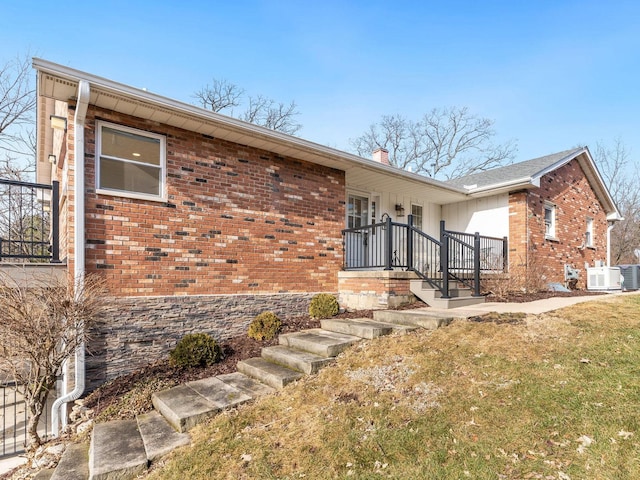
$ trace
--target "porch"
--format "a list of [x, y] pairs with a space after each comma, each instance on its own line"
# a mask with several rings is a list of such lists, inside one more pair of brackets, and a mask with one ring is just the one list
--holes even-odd
[[508, 268], [508, 239], [446, 230], [444, 221], [440, 222], [439, 238], [435, 238], [415, 227], [413, 215], [408, 215], [407, 224], [395, 222], [388, 216], [380, 223], [343, 230], [344, 261], [343, 270], [339, 275], [340, 303], [349, 308], [382, 308], [395, 307], [411, 302], [414, 295], [429, 305], [444, 308], [484, 303], [483, 280], [492, 275], [506, 273]]

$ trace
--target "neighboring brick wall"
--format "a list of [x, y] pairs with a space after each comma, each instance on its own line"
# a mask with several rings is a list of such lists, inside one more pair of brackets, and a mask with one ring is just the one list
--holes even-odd
[[[569, 263], [580, 270], [579, 288], [586, 288], [586, 277], [585, 262], [593, 266], [595, 261], [600, 260], [606, 261], [606, 249], [607, 225], [606, 214], [576, 158], [564, 166], [542, 177], [540, 188], [511, 194], [509, 199], [510, 225], [510, 271], [515, 272], [519, 266], [529, 265], [531, 274], [535, 262], [535, 270], [545, 283], [556, 282], [564, 283], [564, 265]], [[556, 205], [556, 213], [555, 240], [545, 238], [544, 209], [545, 200]], [[587, 216], [593, 219], [594, 248], [584, 248]]]
[[338, 274], [338, 297], [340, 305], [348, 310], [369, 309], [383, 309], [391, 307], [395, 307], [413, 302], [417, 299], [410, 290], [410, 281], [418, 278], [414, 272], [388, 271], [343, 271]]
[[223, 341], [233, 337], [246, 334], [248, 325], [257, 314], [266, 311], [273, 311], [283, 320], [307, 311], [313, 293], [303, 294], [182, 296], [152, 297], [128, 297], [118, 298], [110, 305], [91, 335], [88, 349], [91, 354], [87, 356], [87, 390], [90, 391], [106, 381], [132, 372], [154, 362], [167, 359], [169, 352], [185, 334], [202, 332], [211, 334], [217, 341]]
[[[337, 291], [337, 275], [342, 263], [342, 230], [345, 216], [345, 183], [344, 172], [160, 124], [91, 107], [86, 119], [86, 208], [87, 270], [102, 272], [113, 294], [129, 296], [182, 295]], [[165, 135], [167, 144], [168, 203], [164, 203], [95, 194], [95, 119], [100, 119]]]

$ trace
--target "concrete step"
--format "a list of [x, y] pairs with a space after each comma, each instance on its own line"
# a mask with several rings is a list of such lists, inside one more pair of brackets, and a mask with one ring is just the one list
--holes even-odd
[[160, 412], [171, 426], [178, 432], [184, 432], [217, 413], [218, 409], [203, 397], [197, 393], [191, 388], [184, 384], [163, 391], [157, 392], [152, 395], [152, 402], [156, 410]]
[[307, 352], [293, 349], [283, 345], [275, 345], [277, 346], [266, 347], [262, 349], [261, 357], [273, 363], [281, 365], [290, 369], [296, 370], [309, 375], [317, 373], [324, 366], [334, 361], [334, 357], [323, 357]]
[[152, 399], [153, 405], [178, 432], [184, 432], [223, 409], [230, 408], [250, 400], [253, 398], [240, 390], [214, 377], [195, 381], [153, 394]]
[[446, 309], [456, 308], [466, 306], [470, 306], [484, 303], [485, 299], [483, 296], [479, 297], [472, 296], [472, 291], [467, 287], [456, 282], [450, 282], [450, 298], [445, 299], [439, 290], [434, 288], [427, 282], [420, 280], [412, 280], [410, 283], [410, 289], [413, 294], [432, 307]]
[[225, 374], [217, 376], [218, 379], [237, 389], [242, 391], [249, 396], [254, 399], [261, 396], [273, 393], [275, 389], [239, 372], [233, 372], [235, 373]]
[[425, 309], [416, 309], [414, 310], [392, 310], [374, 311], [373, 316], [376, 321], [395, 323], [402, 325], [416, 326], [428, 329], [436, 329], [447, 325], [453, 320], [453, 316], [445, 316], [441, 313], [434, 314]]
[[242, 373], [276, 389], [281, 389], [288, 384], [297, 380], [304, 376], [304, 374], [276, 364], [260, 357], [257, 357], [238, 362], [237, 366], [237, 370]]
[[394, 333], [404, 334], [417, 327], [404, 326], [396, 324], [379, 322], [365, 318], [359, 319], [329, 319], [321, 320], [322, 329], [334, 332], [352, 335], [366, 339], [372, 339], [377, 337]]
[[89, 480], [109, 480], [133, 478], [147, 470], [148, 462], [142, 439], [135, 420], [117, 420], [108, 422], [96, 424], [93, 430], [89, 455]]
[[89, 477], [89, 445], [85, 443], [75, 443], [67, 446], [67, 447], [50, 479], [53, 480], [87, 480]]
[[319, 329], [311, 329], [303, 331], [279, 335], [279, 343], [292, 348], [309, 352], [322, 357], [334, 357], [362, 339], [358, 337]]
[[179, 433], [174, 430], [159, 412], [154, 411], [136, 416], [138, 428], [142, 438], [148, 461], [152, 462], [169, 453], [175, 449], [182, 446], [189, 445], [190, 441], [189, 435], [185, 433]]

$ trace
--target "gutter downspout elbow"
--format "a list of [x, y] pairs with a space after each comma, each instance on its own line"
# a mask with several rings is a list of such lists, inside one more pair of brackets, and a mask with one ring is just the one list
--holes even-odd
[[[84, 132], [85, 122], [90, 96], [90, 83], [85, 80], [79, 80], [77, 102], [74, 118], [74, 195], [75, 199], [74, 222], [75, 231], [74, 246], [75, 257], [74, 262], [74, 278], [75, 296], [82, 292], [82, 286], [84, 281], [85, 267], [85, 169]], [[51, 408], [52, 424], [52, 435], [57, 436], [58, 432], [61, 407], [67, 403], [78, 399], [85, 390], [85, 344], [83, 339], [77, 346], [75, 354], [75, 381], [73, 391], [55, 400]]]

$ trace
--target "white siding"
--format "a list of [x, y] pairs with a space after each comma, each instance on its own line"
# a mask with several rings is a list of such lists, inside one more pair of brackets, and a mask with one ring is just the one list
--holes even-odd
[[473, 233], [478, 232], [482, 235], [496, 237], [504, 237], [509, 235], [509, 218], [508, 195], [506, 193], [489, 197], [471, 200], [442, 206], [442, 217], [445, 221], [447, 230], [458, 231], [468, 233]]

